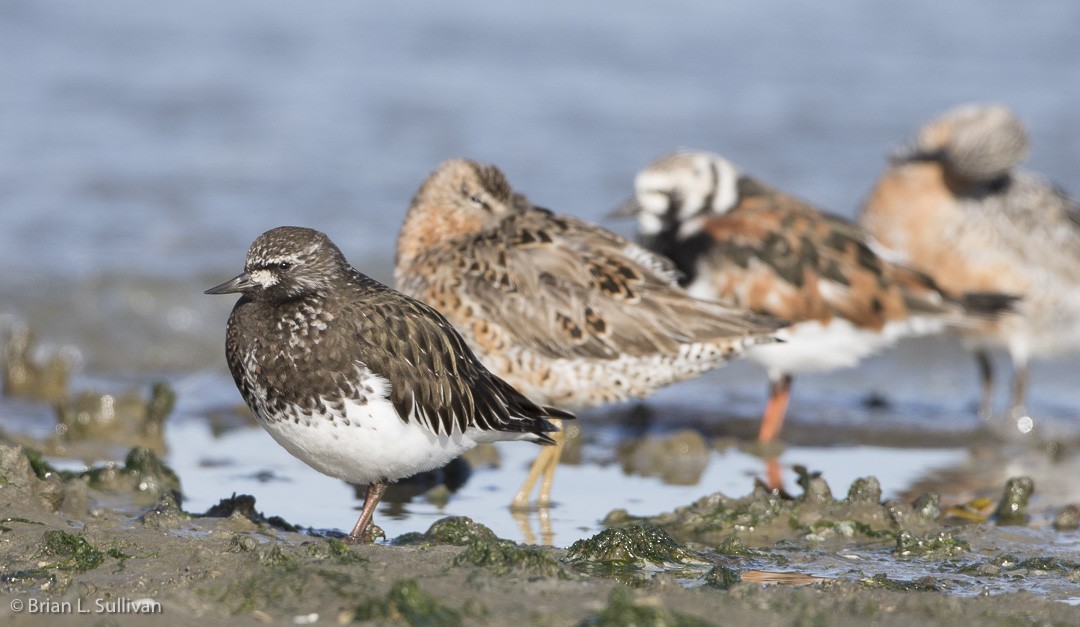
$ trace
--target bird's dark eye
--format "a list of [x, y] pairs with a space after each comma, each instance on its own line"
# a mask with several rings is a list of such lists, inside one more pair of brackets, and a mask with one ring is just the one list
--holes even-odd
[[478, 193], [472, 192], [464, 185], [462, 185], [461, 191], [468, 201], [472, 203], [478, 207], [490, 212], [491, 208], [490, 204], [484, 200], [484, 198]]
[[288, 261], [282, 261], [276, 264], [279, 270], [286, 271], [293, 267], [293, 263]]

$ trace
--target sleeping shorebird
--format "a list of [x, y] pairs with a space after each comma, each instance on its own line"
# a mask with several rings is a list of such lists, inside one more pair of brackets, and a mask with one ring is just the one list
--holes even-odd
[[[441, 164], [420, 187], [411, 204], [397, 242], [396, 287], [440, 310], [462, 333], [486, 366], [530, 397], [548, 405], [576, 409], [645, 396], [659, 388], [715, 368], [751, 346], [774, 342], [777, 322], [691, 297], [677, 285], [676, 273], [670, 262], [599, 226], [533, 206], [524, 196], [514, 193], [500, 169], [457, 158]], [[541, 507], [550, 503], [551, 484], [561, 451], [562, 433], [553, 435], [561, 447], [542, 450], [512, 505], [518, 509], [525, 507], [537, 478], [543, 477], [537, 501]]]
[[862, 209], [861, 222], [879, 241], [902, 254], [908, 263], [932, 275], [943, 288], [952, 291], [997, 291], [1021, 296], [1014, 313], [966, 330], [965, 341], [974, 349], [980, 368], [982, 382], [981, 415], [991, 415], [993, 379], [989, 347], [1003, 347], [1010, 354], [1014, 369], [1010, 417], [1021, 432], [1028, 432], [1034, 424], [1024, 408], [1030, 359], [1080, 351], [1080, 213], [1079, 204], [1043, 178], [1016, 166], [1028, 155], [1028, 136], [1023, 124], [1008, 107], [969, 105], [954, 109], [923, 127], [910, 145], [891, 160]]
[[890, 262], [877, 253], [869, 237], [852, 223], [828, 214], [744, 174], [722, 156], [704, 152], [677, 152], [656, 160], [635, 176], [635, 196], [615, 213], [636, 216], [642, 244], [672, 259], [683, 275], [683, 283], [692, 295], [763, 313], [794, 323], [785, 330], [785, 343], [752, 347], [745, 355], [766, 368], [771, 385], [758, 440], [769, 443], [779, 435], [788, 405], [793, 374], [846, 368], [904, 336], [936, 332], [951, 324], [965, 325], [971, 314], [991, 314], [1009, 305], [1010, 297], [972, 293], [961, 302], [947, 296], [924, 274]]
[[537, 405], [483, 367], [454, 328], [437, 311], [354, 270], [324, 233], [305, 228], [281, 227], [265, 232], [251, 245], [242, 275], [206, 291], [210, 294], [241, 293], [227, 323], [226, 358], [239, 391], [260, 423], [283, 448], [319, 472], [368, 487], [363, 510], [347, 541], [368, 542], [373, 539], [372, 515], [389, 482], [440, 467], [479, 443], [512, 439], [553, 445], [554, 421], [574, 417], [566, 412]]

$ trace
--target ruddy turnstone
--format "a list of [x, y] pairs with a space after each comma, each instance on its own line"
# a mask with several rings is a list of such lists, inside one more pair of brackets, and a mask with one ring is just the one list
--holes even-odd
[[206, 291], [210, 294], [242, 293], [229, 318], [226, 339], [226, 357], [237, 388], [262, 425], [282, 447], [321, 473], [368, 487], [361, 515], [348, 537], [350, 541], [371, 541], [371, 517], [389, 482], [442, 466], [478, 443], [505, 440], [526, 440], [542, 444], [555, 444], [548, 434], [558, 430], [550, 420], [573, 418], [567, 412], [537, 405], [483, 367], [451, 324], [434, 309], [379, 283], [354, 269], [325, 234], [308, 228], [279, 227], [260, 235], [249, 249], [242, 275]]
[[1010, 414], [1020, 432], [1030, 430], [1032, 422], [1024, 408], [1030, 358], [1080, 351], [1080, 205], [1042, 177], [1017, 167], [1028, 153], [1029, 143], [1025, 126], [1010, 109], [1000, 105], [964, 105], [925, 125], [909, 145], [894, 157], [868, 197], [859, 220], [879, 241], [902, 254], [908, 263], [930, 274], [945, 289], [953, 291], [1000, 291], [1021, 296], [1014, 313], [968, 330], [966, 340], [975, 351], [982, 378], [981, 414], [988, 418], [991, 412], [993, 374], [988, 347], [1004, 347], [1010, 354], [1014, 369]]
[[[457, 326], [486, 366], [530, 397], [543, 403], [573, 410], [647, 395], [661, 387], [717, 367], [750, 346], [775, 341], [776, 321], [692, 298], [678, 286], [671, 262], [599, 226], [533, 206], [525, 197], [513, 191], [500, 169], [461, 158], [442, 163], [421, 185], [408, 211], [398, 239], [395, 277], [397, 288], [436, 307]], [[547, 505], [560, 448], [542, 450], [512, 505], [524, 508], [537, 478], [543, 476], [537, 503]]]
[[731, 162], [714, 153], [679, 152], [661, 157], [635, 176], [635, 196], [615, 213], [637, 216], [640, 241], [647, 247], [671, 258], [683, 273], [682, 281], [691, 295], [716, 300], [792, 322], [784, 343], [751, 347], [746, 356], [766, 367], [771, 382], [758, 440], [768, 443], [778, 437], [788, 405], [793, 374], [854, 366], [861, 359], [907, 335], [935, 332], [950, 324], [964, 324], [971, 313], [990, 313], [1008, 305], [1010, 298], [971, 294], [966, 306], [941, 292], [927, 275], [890, 262], [877, 253], [870, 238], [854, 224], [821, 211], [740, 172]]

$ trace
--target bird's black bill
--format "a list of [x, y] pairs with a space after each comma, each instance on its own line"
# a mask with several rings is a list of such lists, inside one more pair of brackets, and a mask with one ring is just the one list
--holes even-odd
[[214, 295], [236, 293], [244, 292], [255, 285], [247, 273], [244, 273], [226, 282], [206, 290], [204, 293]]
[[605, 219], [623, 219], [635, 217], [641, 212], [641, 205], [635, 197], [631, 197], [612, 211], [605, 215]]

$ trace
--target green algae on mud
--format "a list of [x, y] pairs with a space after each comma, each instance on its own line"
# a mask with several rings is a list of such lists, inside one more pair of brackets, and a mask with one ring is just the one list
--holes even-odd
[[385, 597], [369, 599], [356, 608], [351, 619], [355, 621], [377, 621], [404, 622], [410, 625], [451, 626], [462, 625], [464, 617], [483, 619], [488, 613], [486, 606], [467, 601], [459, 611], [444, 604], [435, 596], [423, 591], [414, 579], [403, 579], [394, 583]]
[[456, 546], [465, 546], [475, 542], [485, 542], [497, 540], [497, 535], [484, 525], [477, 523], [466, 517], [453, 516], [441, 519], [433, 523], [426, 532], [411, 532], [398, 537], [392, 543], [396, 545], [445, 544]]
[[578, 624], [583, 627], [590, 626], [614, 626], [647, 625], [678, 627], [706, 627], [713, 624], [697, 617], [674, 611], [655, 603], [642, 603], [635, 600], [630, 590], [620, 587], [614, 587], [609, 595], [607, 605], [599, 611], [587, 617]]
[[[80, 595], [149, 598], [162, 603], [169, 622], [348, 622], [354, 620], [394, 624], [514, 624], [587, 625], [626, 624], [698, 625], [722, 623], [800, 624], [862, 622], [899, 626], [916, 617], [924, 624], [953, 624], [976, 615], [982, 624], [1067, 624], [1071, 609], [1031, 595], [966, 599], [928, 590], [931, 585], [884, 576], [819, 582], [802, 588], [760, 585], [739, 580], [748, 566], [769, 558], [777, 549], [748, 548], [738, 540], [729, 540], [723, 555], [708, 556], [708, 548], [682, 543], [658, 528], [638, 524], [601, 532], [570, 550], [520, 545], [497, 537], [487, 527], [463, 517], [438, 520], [426, 532], [402, 537], [393, 545], [350, 546], [334, 538], [317, 538], [287, 531], [248, 518], [240, 510], [256, 510], [248, 498], [234, 497], [227, 517], [187, 515], [160, 519], [157, 524], [136, 524], [148, 512], [131, 514], [69, 510], [61, 516], [35, 494], [35, 485], [60, 481], [55, 475], [40, 480], [20, 450], [0, 448], [0, 471], [11, 479], [0, 488], [0, 504], [13, 503], [11, 532], [0, 534], [9, 551], [0, 552], [0, 595], [68, 599]], [[1002, 568], [1053, 569], [1055, 573], [1073, 572], [1071, 563], [1004, 558]], [[626, 587], [617, 572], [591, 574], [591, 565], [608, 563], [640, 566]], [[87, 483], [73, 476], [59, 488], [74, 489]], [[18, 625], [20, 617], [5, 613], [0, 603], [0, 620]], [[56, 568], [38, 568], [42, 561]]]
[[634, 573], [650, 568], [657, 570], [667, 569], [672, 570], [706, 566], [706, 561], [677, 542], [663, 530], [651, 525], [632, 525], [624, 527], [606, 529], [590, 538], [577, 541], [567, 549], [566, 558], [579, 570], [596, 575], [618, 575]]

